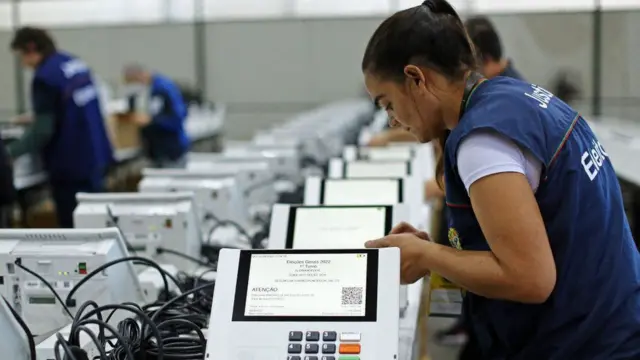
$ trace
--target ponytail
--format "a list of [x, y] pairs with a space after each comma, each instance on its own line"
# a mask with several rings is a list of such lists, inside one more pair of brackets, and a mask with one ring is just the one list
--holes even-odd
[[440, 146], [440, 150], [436, 156], [436, 162], [435, 175], [436, 181], [440, 189], [444, 191], [445, 190], [444, 179], [444, 164], [445, 144], [450, 132], [449, 130], [445, 130], [442, 135], [437, 138], [438, 144]]
[[[425, 0], [422, 5], [426, 7], [434, 14], [440, 14], [450, 17], [457, 28], [466, 40], [466, 49], [471, 56], [472, 61], [466, 62], [466, 71], [476, 71], [478, 68], [478, 55], [471, 39], [459, 15], [447, 0]], [[449, 130], [445, 130], [442, 135], [437, 138], [438, 143], [441, 149], [436, 158], [436, 164], [435, 173], [436, 181], [440, 189], [444, 191], [444, 162], [445, 144], [450, 132]]]

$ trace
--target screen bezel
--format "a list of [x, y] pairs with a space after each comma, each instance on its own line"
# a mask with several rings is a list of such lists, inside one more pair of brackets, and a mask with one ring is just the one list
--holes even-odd
[[387, 178], [376, 178], [367, 177], [363, 178], [347, 178], [325, 179], [320, 180], [320, 193], [319, 204], [325, 204], [326, 181], [373, 181], [390, 180], [394, 180], [398, 181], [398, 203], [403, 203], [404, 201], [403, 194], [404, 196], [404, 188], [403, 190], [404, 182], [404, 178], [397, 178], [393, 177]]
[[[377, 318], [378, 288], [379, 254], [376, 249], [332, 249], [326, 250], [296, 249], [294, 250], [243, 250], [239, 252], [238, 270], [232, 317], [232, 322], [375, 322]], [[365, 316], [246, 316], [245, 311], [249, 282], [248, 283], [252, 255], [257, 254], [357, 254], [367, 253], [367, 273], [365, 297]]]
[[385, 208], [385, 234], [389, 233], [393, 226], [393, 205], [336, 205], [332, 206], [314, 205], [300, 205], [298, 206], [290, 206], [285, 245], [285, 249], [293, 249], [293, 244], [297, 211], [300, 208], [306, 209], [313, 208], [331, 209], [336, 208]]
[[343, 161], [342, 178], [345, 179], [364, 179], [361, 177], [347, 177], [348, 164], [355, 162], [366, 162], [374, 164], [383, 164], [400, 163], [404, 162], [406, 166], [406, 173], [404, 176], [412, 176], [412, 167], [411, 165], [412, 161], [382, 160], [358, 160], [354, 161]]

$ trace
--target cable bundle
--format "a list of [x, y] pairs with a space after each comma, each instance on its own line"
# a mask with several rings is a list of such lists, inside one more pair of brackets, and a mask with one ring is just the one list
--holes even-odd
[[[213, 296], [214, 281], [203, 281], [203, 276], [216, 270], [211, 269], [198, 276], [189, 276], [183, 273], [176, 278], [172, 276], [153, 261], [142, 257], [132, 256], [109, 262], [95, 269], [73, 287], [64, 301], [43, 277], [26, 267], [17, 259], [15, 264], [27, 272], [35, 276], [48, 286], [72, 320], [70, 335], [66, 340], [59, 332], [54, 348], [56, 360], [91, 360], [80, 344], [80, 334], [85, 333], [92, 341], [98, 352], [96, 359], [103, 360], [160, 360], [164, 359], [199, 360], [204, 359], [206, 348], [206, 339], [201, 329], [207, 328]], [[127, 261], [156, 268], [162, 275], [164, 283], [164, 291], [156, 302], [142, 306], [134, 303], [112, 304], [100, 306], [94, 301], [90, 300], [80, 305], [74, 317], [69, 309], [76, 306], [76, 302], [73, 298], [79, 287], [104, 270], [112, 266]], [[29, 330], [17, 313], [10, 307], [13, 314], [26, 332], [32, 359], [35, 360], [35, 345]], [[109, 322], [117, 311], [126, 311], [132, 315], [114, 325]], [[169, 292], [168, 279], [174, 282], [178, 289], [178, 294]], [[87, 325], [98, 326], [97, 334]], [[196, 259], [192, 259], [199, 265], [208, 265]], [[107, 317], [103, 318], [105, 312], [110, 312]]]

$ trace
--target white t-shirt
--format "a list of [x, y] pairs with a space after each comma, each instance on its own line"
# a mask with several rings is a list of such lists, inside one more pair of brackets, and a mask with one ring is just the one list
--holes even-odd
[[534, 193], [538, 190], [543, 164], [529, 151], [518, 146], [515, 142], [500, 134], [489, 131], [477, 131], [468, 135], [461, 143], [458, 148], [457, 159], [458, 172], [468, 192], [471, 184], [484, 177], [495, 174], [509, 172], [515, 172], [525, 175]]

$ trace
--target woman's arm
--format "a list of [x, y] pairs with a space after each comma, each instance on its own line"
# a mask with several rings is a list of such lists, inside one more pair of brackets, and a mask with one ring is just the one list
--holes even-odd
[[546, 300], [555, 285], [556, 270], [545, 228], [534, 194], [540, 181], [542, 164], [530, 153], [521, 149], [510, 140], [495, 133], [483, 132], [474, 132], [463, 141], [458, 150], [457, 163], [458, 172], [468, 192], [473, 210], [492, 252], [481, 252], [459, 251], [448, 248], [434, 250], [428, 254], [433, 257], [433, 270], [475, 293], [488, 297], [501, 298], [524, 302], [540, 302]]
[[526, 177], [519, 173], [499, 173], [479, 179], [469, 188], [472, 206], [491, 251], [470, 251], [458, 250], [433, 243], [426, 243], [428, 248], [424, 252], [424, 262], [433, 271], [476, 294], [490, 298], [504, 299], [526, 303], [543, 303], [550, 295], [556, 283], [556, 269], [543, 221], [533, 193]]
[[56, 90], [41, 82], [37, 81], [34, 84], [34, 95], [33, 93], [34, 102], [33, 106], [34, 110], [33, 121], [27, 128], [22, 137], [8, 146], [7, 149], [13, 159], [28, 153], [36, 153], [42, 149], [51, 139], [55, 131], [55, 117], [54, 117], [56, 102], [58, 95]]
[[401, 128], [390, 128], [384, 130], [373, 137], [368, 144], [368, 146], [386, 146], [392, 142], [417, 142], [417, 140], [410, 132], [406, 131]]

